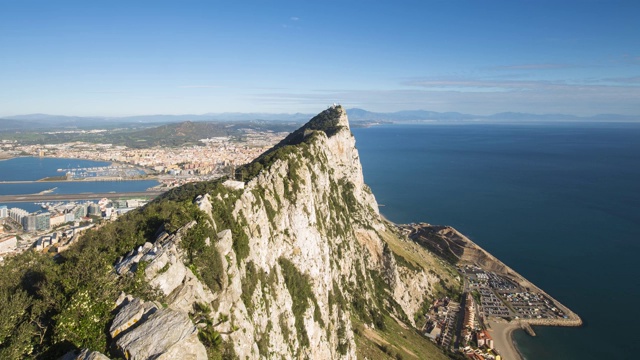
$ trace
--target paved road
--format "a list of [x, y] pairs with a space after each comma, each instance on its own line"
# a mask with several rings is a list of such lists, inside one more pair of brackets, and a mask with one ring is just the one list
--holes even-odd
[[0, 203], [9, 202], [39, 202], [62, 201], [94, 200], [104, 198], [108, 198], [112, 199], [125, 197], [129, 198], [134, 197], [155, 197], [165, 192], [163, 191], [145, 191], [141, 192], [130, 192], [108, 193], [93, 193], [71, 194], [45, 194], [15, 195], [0, 195]]

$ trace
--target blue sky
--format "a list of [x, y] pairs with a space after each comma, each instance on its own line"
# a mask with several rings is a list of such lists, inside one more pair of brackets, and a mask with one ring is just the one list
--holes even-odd
[[335, 102], [372, 111], [425, 110], [489, 114], [507, 111], [588, 115], [607, 113], [640, 115], [640, 1], [541, 0], [529, 1], [454, 0], [414, 1], [326, 1], [58, 1], [0, 0], [0, 116], [34, 113], [113, 116], [148, 114], [175, 114], [219, 112], [317, 112]]

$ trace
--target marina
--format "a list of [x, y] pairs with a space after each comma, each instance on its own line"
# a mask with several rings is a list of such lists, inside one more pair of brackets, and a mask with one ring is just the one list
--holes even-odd
[[112, 180], [113, 179], [127, 179], [143, 177], [147, 174], [145, 171], [137, 167], [130, 165], [112, 165], [107, 166], [64, 168], [57, 169], [57, 173], [64, 173], [67, 179], [81, 179], [104, 178]]

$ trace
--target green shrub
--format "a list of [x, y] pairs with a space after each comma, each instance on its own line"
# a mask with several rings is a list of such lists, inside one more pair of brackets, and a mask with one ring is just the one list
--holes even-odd
[[241, 298], [250, 315], [253, 313], [253, 307], [252, 298], [255, 291], [258, 285], [259, 279], [255, 264], [251, 261], [246, 264], [245, 269], [246, 273], [241, 282], [242, 284], [242, 291]]
[[[301, 273], [295, 265], [289, 259], [281, 258], [278, 260], [281, 267], [285, 283], [289, 292], [293, 302], [292, 309], [295, 319], [296, 328], [301, 346], [309, 346], [309, 340], [303, 320], [304, 314], [310, 305], [310, 300], [317, 308], [317, 302], [314, 294], [312, 290], [312, 281], [309, 275]], [[317, 311], [319, 316], [319, 308]]]

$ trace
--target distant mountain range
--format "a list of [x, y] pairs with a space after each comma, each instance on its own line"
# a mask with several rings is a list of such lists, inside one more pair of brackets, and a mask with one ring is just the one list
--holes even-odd
[[[206, 121], [281, 121], [301, 123], [310, 118], [313, 114], [297, 113], [293, 114], [283, 113], [278, 114], [262, 113], [209, 113], [198, 115], [194, 114], [174, 115], [152, 115], [117, 117], [86, 117], [40, 114], [34, 114], [0, 117], [0, 131], [23, 131], [27, 130], [87, 128], [105, 127], [109, 128], [125, 126], [130, 127], [138, 126], [143, 127], [156, 126], [163, 123], [173, 123], [187, 121], [197, 122]], [[528, 113], [506, 112], [489, 115], [475, 115], [456, 112], [438, 112], [422, 110], [414, 110], [386, 113], [372, 112], [357, 108], [347, 109], [350, 121], [355, 123], [362, 122], [407, 122], [422, 121], [455, 122], [484, 121], [516, 122], [525, 121], [559, 121], [620, 122], [640, 121], [640, 116], [634, 116], [614, 114], [602, 114], [585, 117], [563, 114], [534, 114]]]
[[8, 127], [16, 129], [28, 129], [48, 127], [82, 128], [87, 126], [94, 127], [98, 124], [102, 126], [115, 127], [134, 124], [156, 126], [159, 124], [164, 124], [188, 121], [194, 122], [213, 121], [272, 121], [303, 122], [309, 119], [311, 114], [279, 114], [257, 113], [206, 113], [208, 114], [161, 115], [163, 114], [119, 117], [86, 117], [40, 114], [31, 114], [25, 115], [7, 116], [0, 118], [0, 129], [4, 129]]
[[401, 111], [389, 113], [381, 113], [371, 112], [361, 109], [356, 108], [347, 110], [350, 121], [388, 121], [393, 122], [416, 121], [640, 121], [640, 116], [634, 116], [614, 114], [601, 114], [593, 116], [585, 117], [563, 114], [538, 114], [511, 112], [504, 112], [491, 115], [479, 115], [467, 114], [456, 112], [439, 112], [420, 110]]

